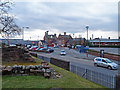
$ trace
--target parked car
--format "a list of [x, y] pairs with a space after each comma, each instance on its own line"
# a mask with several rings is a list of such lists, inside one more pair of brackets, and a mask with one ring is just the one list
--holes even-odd
[[38, 49], [38, 46], [31, 46], [33, 47], [29, 48], [29, 50], [36, 50], [37, 47]]
[[54, 50], [50, 48], [39, 48], [38, 51], [43, 52], [49, 53], [54, 52]]
[[112, 69], [118, 69], [118, 64], [117, 64], [106, 58], [97, 57], [93, 60], [94, 62], [94, 66], [99, 66], [106, 67], [111, 70]]
[[31, 45], [26, 45], [26, 49], [27, 49], [31, 48]]
[[43, 52], [47, 51], [47, 48], [40, 48], [37, 50]]
[[66, 54], [65, 50], [61, 50], [60, 55], [66, 55]]
[[44, 47], [37, 47], [36, 50], [39, 50]]
[[8, 46], [12, 47], [17, 46], [15, 44], [11, 44]]
[[47, 53], [55, 52], [54, 51], [54, 50], [50, 48], [48, 50], [47, 48]]
[[54, 45], [54, 48], [58, 48], [60, 47], [56, 45], [55, 47]]

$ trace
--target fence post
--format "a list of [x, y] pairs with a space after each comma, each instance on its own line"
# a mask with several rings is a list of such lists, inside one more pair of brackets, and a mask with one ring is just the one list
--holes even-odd
[[120, 89], [120, 74], [117, 74], [116, 77], [116, 89]]
[[87, 68], [86, 70], [86, 80], [87, 78]]

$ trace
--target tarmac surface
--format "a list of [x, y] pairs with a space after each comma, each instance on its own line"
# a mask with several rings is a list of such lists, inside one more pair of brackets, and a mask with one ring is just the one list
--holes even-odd
[[[93, 61], [93, 59], [97, 56], [90, 55], [89, 54], [87, 58], [86, 55], [86, 53], [79, 53], [79, 52], [72, 49], [69, 50], [68, 48], [54, 48], [53, 47], [54, 51], [53, 53], [48, 53], [38, 52], [34, 52], [37, 53], [39, 55], [47, 57], [50, 57], [48, 58], [53, 57], [59, 59], [66, 60], [67, 61], [71, 61], [69, 62], [75, 65], [84, 67], [95, 71], [111, 75], [115, 75], [119, 73], [117, 72], [120, 70], [110, 70], [106, 68], [100, 67], [95, 67]], [[62, 56], [60, 55], [60, 51], [64, 49], [66, 51], [66, 55], [64, 56]], [[116, 63], [118, 63], [118, 61], [112, 60], [113, 61]]]

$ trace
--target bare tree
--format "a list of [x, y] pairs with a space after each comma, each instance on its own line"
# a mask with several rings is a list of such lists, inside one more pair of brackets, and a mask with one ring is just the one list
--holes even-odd
[[3, 35], [1, 36], [5, 38], [11, 36], [20, 35], [21, 31], [21, 30], [18, 25], [16, 25], [14, 16], [10, 15], [8, 12], [11, 8], [13, 3], [9, 1], [1, 1], [0, 4], [0, 34]]

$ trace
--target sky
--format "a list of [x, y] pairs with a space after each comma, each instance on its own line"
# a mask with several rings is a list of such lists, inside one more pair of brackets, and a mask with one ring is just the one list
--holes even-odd
[[[16, 22], [22, 29], [24, 29], [24, 39], [27, 40], [36, 40], [43, 39], [43, 37], [45, 33], [45, 31], [49, 31], [49, 34], [54, 34], [55, 32], [58, 36], [61, 32], [62, 35], [65, 31], [68, 35], [70, 34], [73, 38], [73, 32], [76, 38], [77, 37], [81, 37], [85, 38], [87, 37], [86, 30], [86, 25], [88, 25], [89, 26], [88, 31], [89, 38], [92, 37], [92, 33], [93, 34], [93, 38], [106, 38], [111, 37], [111, 39], [115, 39], [118, 38], [118, 1], [116, 0], [115, 1], [111, 0], [91, 0], [91, 2], [87, 0], [78, 0], [72, 1], [74, 0], [57, 1], [53, 0], [51, 1], [47, 0], [43, 1], [39, 0], [32, 1], [34, 0], [15, 0], [14, 3], [14, 7], [13, 5], [11, 12], [10, 10], [10, 14], [14, 15], [16, 19]], [[29, 29], [26, 28], [22, 28], [23, 27], [29, 27]], [[15, 38], [23, 38], [18, 36]]]

